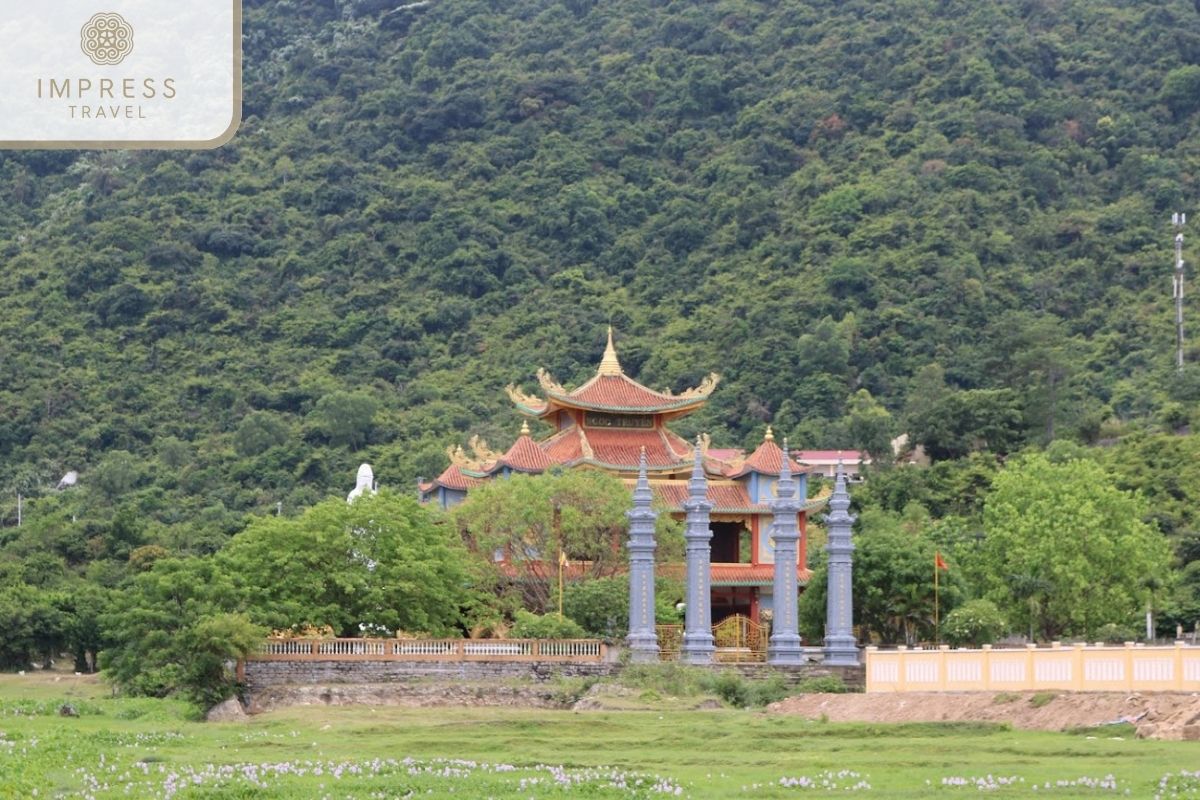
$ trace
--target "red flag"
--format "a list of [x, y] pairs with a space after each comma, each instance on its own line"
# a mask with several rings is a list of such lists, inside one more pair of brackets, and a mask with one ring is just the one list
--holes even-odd
[[935, 569], [944, 570], [948, 571], [949, 568], [948, 565], [942, 557], [939, 552], [935, 551]]

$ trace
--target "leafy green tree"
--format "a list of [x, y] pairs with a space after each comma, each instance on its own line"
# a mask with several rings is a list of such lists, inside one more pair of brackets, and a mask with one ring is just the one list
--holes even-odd
[[198, 704], [206, 706], [230, 696], [235, 678], [224, 666], [225, 661], [243, 657], [259, 644], [268, 631], [231, 612], [236, 599], [232, 582], [220, 570], [213, 559], [160, 559], [147, 571], [137, 574], [117, 593], [101, 619], [107, 642], [100, 659], [102, 668], [118, 687], [131, 694], [161, 697], [177, 693]]
[[379, 407], [375, 399], [367, 394], [339, 391], [322, 396], [307, 418], [313, 429], [335, 447], [357, 448], [365, 442], [371, 431]]
[[[573, 581], [564, 588], [563, 614], [579, 623], [587, 634], [612, 640], [621, 640], [628, 632], [629, 604], [629, 579], [627, 573], [589, 580]], [[684, 596], [684, 588], [681, 581], [660, 577], [655, 580], [655, 607], [656, 621], [661, 624], [678, 623], [679, 617], [676, 605]]]
[[1188, 114], [1200, 107], [1200, 65], [1189, 64], [1172, 70], [1165, 75], [1160, 94], [1162, 99], [1175, 115], [1180, 116]]
[[848, 420], [847, 427], [854, 446], [869, 453], [875, 465], [883, 467], [889, 465], [892, 460], [892, 450], [891, 443], [894, 433], [894, 423], [890, 412], [873, 398], [869, 390], [861, 389], [852, 395], [847, 405]]
[[[268, 411], [255, 411], [245, 416], [239, 424], [235, 435], [237, 450], [243, 455], [257, 455], [275, 446], [283, 444], [289, 439], [290, 431], [287, 422], [280, 414]], [[331, 409], [325, 409], [322, 413], [335, 414]], [[323, 419], [321, 424], [330, 424], [330, 420]]]
[[1030, 454], [1010, 463], [996, 477], [983, 509], [986, 534], [981, 553], [986, 594], [1013, 623], [1048, 639], [1068, 634], [1088, 636], [1105, 624], [1128, 625], [1144, 609], [1147, 598], [1146, 577], [1168, 575], [1169, 549], [1163, 536], [1144, 522], [1145, 506], [1141, 498], [1116, 488], [1111, 476], [1097, 463], [1080, 459], [1054, 465], [1042, 454]]
[[910, 418], [911, 432], [916, 442], [922, 444], [932, 459], [961, 458], [976, 450], [984, 449], [1003, 454], [1008, 452], [1019, 444], [1022, 438], [1023, 423], [1017, 394], [1009, 389], [977, 389], [952, 392], [923, 412]]
[[450, 516], [468, 544], [489, 566], [493, 585], [515, 584], [523, 602], [536, 611], [550, 610], [556, 589], [559, 552], [593, 579], [615, 574], [627, 560], [620, 545], [627, 526], [625, 514], [631, 503], [630, 491], [615, 477], [596, 471], [574, 470], [531, 476], [517, 473], [507, 480], [496, 480], [472, 490], [465, 501], [453, 509]]
[[340, 499], [325, 500], [297, 517], [266, 517], [257, 519], [231, 540], [216, 558], [235, 588], [236, 595], [254, 622], [278, 629], [328, 625], [344, 636], [401, 630], [445, 636], [458, 628], [461, 609], [470, 598], [468, 555], [451, 526], [439, 523], [434, 511], [409, 498], [382, 489], [378, 494], [362, 496], [350, 504]]
[[[856, 547], [853, 572], [854, 618], [866, 638], [877, 636], [882, 643], [914, 643], [934, 640], [934, 584], [935, 544], [919, 531], [906, 530], [899, 516], [873, 510], [864, 510], [860, 517], [855, 537]], [[827, 566], [822, 556], [800, 599], [800, 620], [804, 636], [811, 641], [822, 641], [825, 631], [827, 584]], [[962, 579], [957, 565], [950, 561], [951, 570], [940, 574], [938, 597], [941, 615], [953, 609], [962, 599]]]

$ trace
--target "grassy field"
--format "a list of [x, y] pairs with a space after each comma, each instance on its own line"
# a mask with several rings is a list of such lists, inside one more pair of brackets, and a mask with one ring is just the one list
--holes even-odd
[[[1195, 743], [1141, 741], [1113, 736], [1114, 730], [1074, 734], [1035, 733], [972, 725], [857, 725], [822, 723], [737, 710], [589, 712], [495, 709], [417, 709], [346, 707], [295, 707], [255, 717], [248, 723], [207, 724], [190, 721], [186, 706], [170, 701], [112, 699], [103, 685], [86, 678], [0, 675], [0, 798], [313, 798], [377, 800], [408, 797], [751, 797], [774, 798], [867, 793], [887, 798], [964, 797], [986, 792], [1004, 797], [1200, 797], [1200, 775], [1182, 775], [1180, 770], [1200, 770], [1200, 747]], [[59, 716], [62, 703], [69, 703], [79, 716]]]

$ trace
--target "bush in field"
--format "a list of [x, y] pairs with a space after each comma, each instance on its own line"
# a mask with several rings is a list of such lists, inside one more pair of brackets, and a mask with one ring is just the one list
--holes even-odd
[[113, 682], [128, 694], [161, 697], [176, 694], [200, 706], [208, 706], [227, 698], [234, 689], [234, 677], [226, 664], [245, 656], [259, 644], [268, 631], [253, 624], [244, 614], [232, 613], [229, 605], [233, 596], [231, 584], [217, 572], [212, 559], [160, 559], [152, 568], [135, 576], [114, 598], [109, 610], [100, 618], [110, 643], [101, 654], [101, 665]]
[[586, 634], [579, 624], [568, 617], [560, 617], [556, 614], [537, 615], [527, 611], [517, 611], [515, 623], [511, 631], [512, 638], [543, 639], [569, 639], [584, 638]]
[[968, 645], [976, 646], [994, 643], [1006, 630], [1005, 620], [994, 603], [985, 599], [977, 599], [965, 603], [947, 614], [942, 626], [942, 632], [948, 642], [957, 646]]

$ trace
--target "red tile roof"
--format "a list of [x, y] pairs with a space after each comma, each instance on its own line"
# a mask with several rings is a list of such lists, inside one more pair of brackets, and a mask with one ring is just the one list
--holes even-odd
[[675, 451], [659, 430], [649, 429], [609, 429], [585, 428], [584, 433], [592, 452], [592, 459], [602, 464], [624, 467], [631, 470], [637, 468], [642, 447], [646, 449], [647, 463], [651, 469], [678, 466], [689, 461], [686, 446], [682, 452]]
[[430, 489], [434, 486], [441, 486], [450, 489], [464, 491], [484, 483], [486, 479], [464, 475], [458, 466], [451, 464], [443, 473], [430, 484]]
[[554, 463], [542, 448], [535, 444], [528, 433], [522, 433], [507, 452], [499, 460], [497, 466], [506, 466], [516, 471], [531, 473], [538, 473], [542, 472]]
[[557, 464], [567, 464], [577, 462], [583, 458], [582, 443], [578, 427], [572, 426], [561, 431], [539, 444], [551, 462]]
[[[782, 450], [771, 437], [767, 437], [750, 456], [746, 458], [740, 468], [730, 474], [730, 477], [739, 477], [753, 471], [761, 474], [772, 475], [779, 475], [782, 462]], [[808, 467], [804, 466], [789, 453], [789, 464], [793, 473], [808, 472]]]
[[[758, 513], [770, 512], [769, 506], [753, 503], [744, 485], [735, 483], [720, 483], [710, 480], [707, 487], [707, 499], [714, 504], [713, 513], [721, 513], [731, 511], [752, 511]], [[662, 499], [667, 506], [673, 510], [680, 510], [688, 496], [688, 480], [663, 480], [651, 482], [651, 489], [656, 496]]]
[[[710, 574], [712, 586], [731, 586], [772, 585], [774, 576], [774, 564], [712, 564]], [[806, 584], [811, 575], [810, 570], [797, 566], [797, 575], [801, 584]]]
[[636, 409], [656, 409], [702, 402], [706, 397], [682, 398], [654, 391], [624, 375], [603, 375], [599, 374], [565, 396], [578, 403], [607, 408]]

